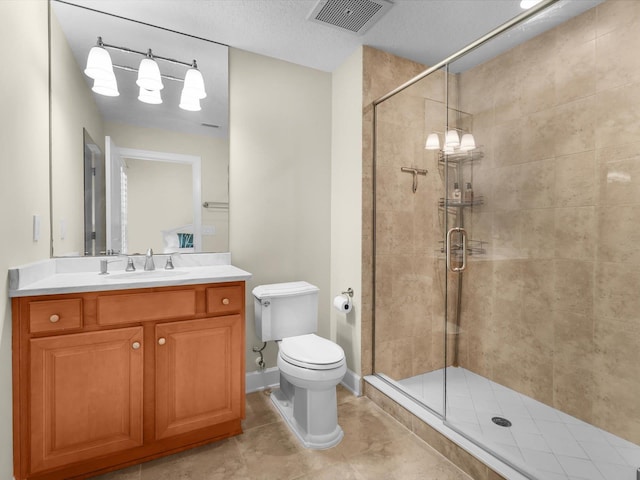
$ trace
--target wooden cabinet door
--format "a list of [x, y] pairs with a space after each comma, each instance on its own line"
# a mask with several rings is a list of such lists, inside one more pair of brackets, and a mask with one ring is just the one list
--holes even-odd
[[133, 327], [113, 330], [64, 335], [30, 340], [31, 473], [120, 451], [142, 445], [143, 441], [143, 344], [143, 327]]
[[160, 439], [212, 426], [227, 421], [242, 418], [242, 381], [243, 329], [242, 316], [236, 314], [218, 317], [156, 325], [156, 438]]

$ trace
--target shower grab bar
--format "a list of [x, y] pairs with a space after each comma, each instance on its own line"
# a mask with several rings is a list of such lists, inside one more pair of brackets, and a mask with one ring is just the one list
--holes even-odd
[[[447, 267], [450, 271], [455, 272], [461, 272], [466, 269], [467, 259], [467, 241], [466, 230], [461, 227], [453, 227], [447, 232], [446, 241], [446, 261]], [[451, 263], [451, 237], [454, 232], [458, 232], [461, 236], [462, 254], [462, 265], [459, 267], [453, 267]]]

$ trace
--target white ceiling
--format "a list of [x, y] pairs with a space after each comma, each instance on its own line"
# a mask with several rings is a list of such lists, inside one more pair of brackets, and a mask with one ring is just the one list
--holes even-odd
[[[190, 34], [241, 49], [329, 72], [333, 71], [360, 45], [368, 45], [430, 66], [436, 63], [522, 12], [518, 0], [393, 0], [394, 5], [381, 20], [361, 36], [308, 21], [307, 17], [319, 0], [70, 0], [75, 3], [106, 12]], [[563, 0], [561, 18], [565, 19], [594, 6], [600, 0]], [[553, 26], [549, 23], [544, 28]]]

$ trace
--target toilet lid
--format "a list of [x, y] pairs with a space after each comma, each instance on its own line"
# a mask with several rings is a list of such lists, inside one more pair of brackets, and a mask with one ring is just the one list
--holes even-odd
[[340, 346], [333, 342], [313, 334], [308, 334], [299, 336], [286, 338], [280, 342], [280, 353], [284, 360], [292, 364], [306, 368], [317, 369], [329, 369], [338, 367], [344, 360], [344, 351]]

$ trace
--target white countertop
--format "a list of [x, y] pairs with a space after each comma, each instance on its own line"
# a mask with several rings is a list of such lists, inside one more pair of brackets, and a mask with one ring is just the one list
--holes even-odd
[[184, 260], [174, 258], [175, 270], [165, 270], [163, 255], [155, 256], [156, 270], [148, 272], [139, 267], [136, 260], [137, 271], [131, 272], [124, 271], [124, 263], [116, 259], [110, 259], [117, 263], [123, 263], [118, 269], [109, 269], [109, 274], [99, 275], [99, 260], [109, 257], [101, 257], [66, 259], [52, 259], [9, 270], [9, 297], [15, 297], [129, 289], [238, 281], [245, 281], [251, 278], [251, 274], [230, 264], [230, 256], [223, 254], [209, 254], [198, 258], [194, 255]]

